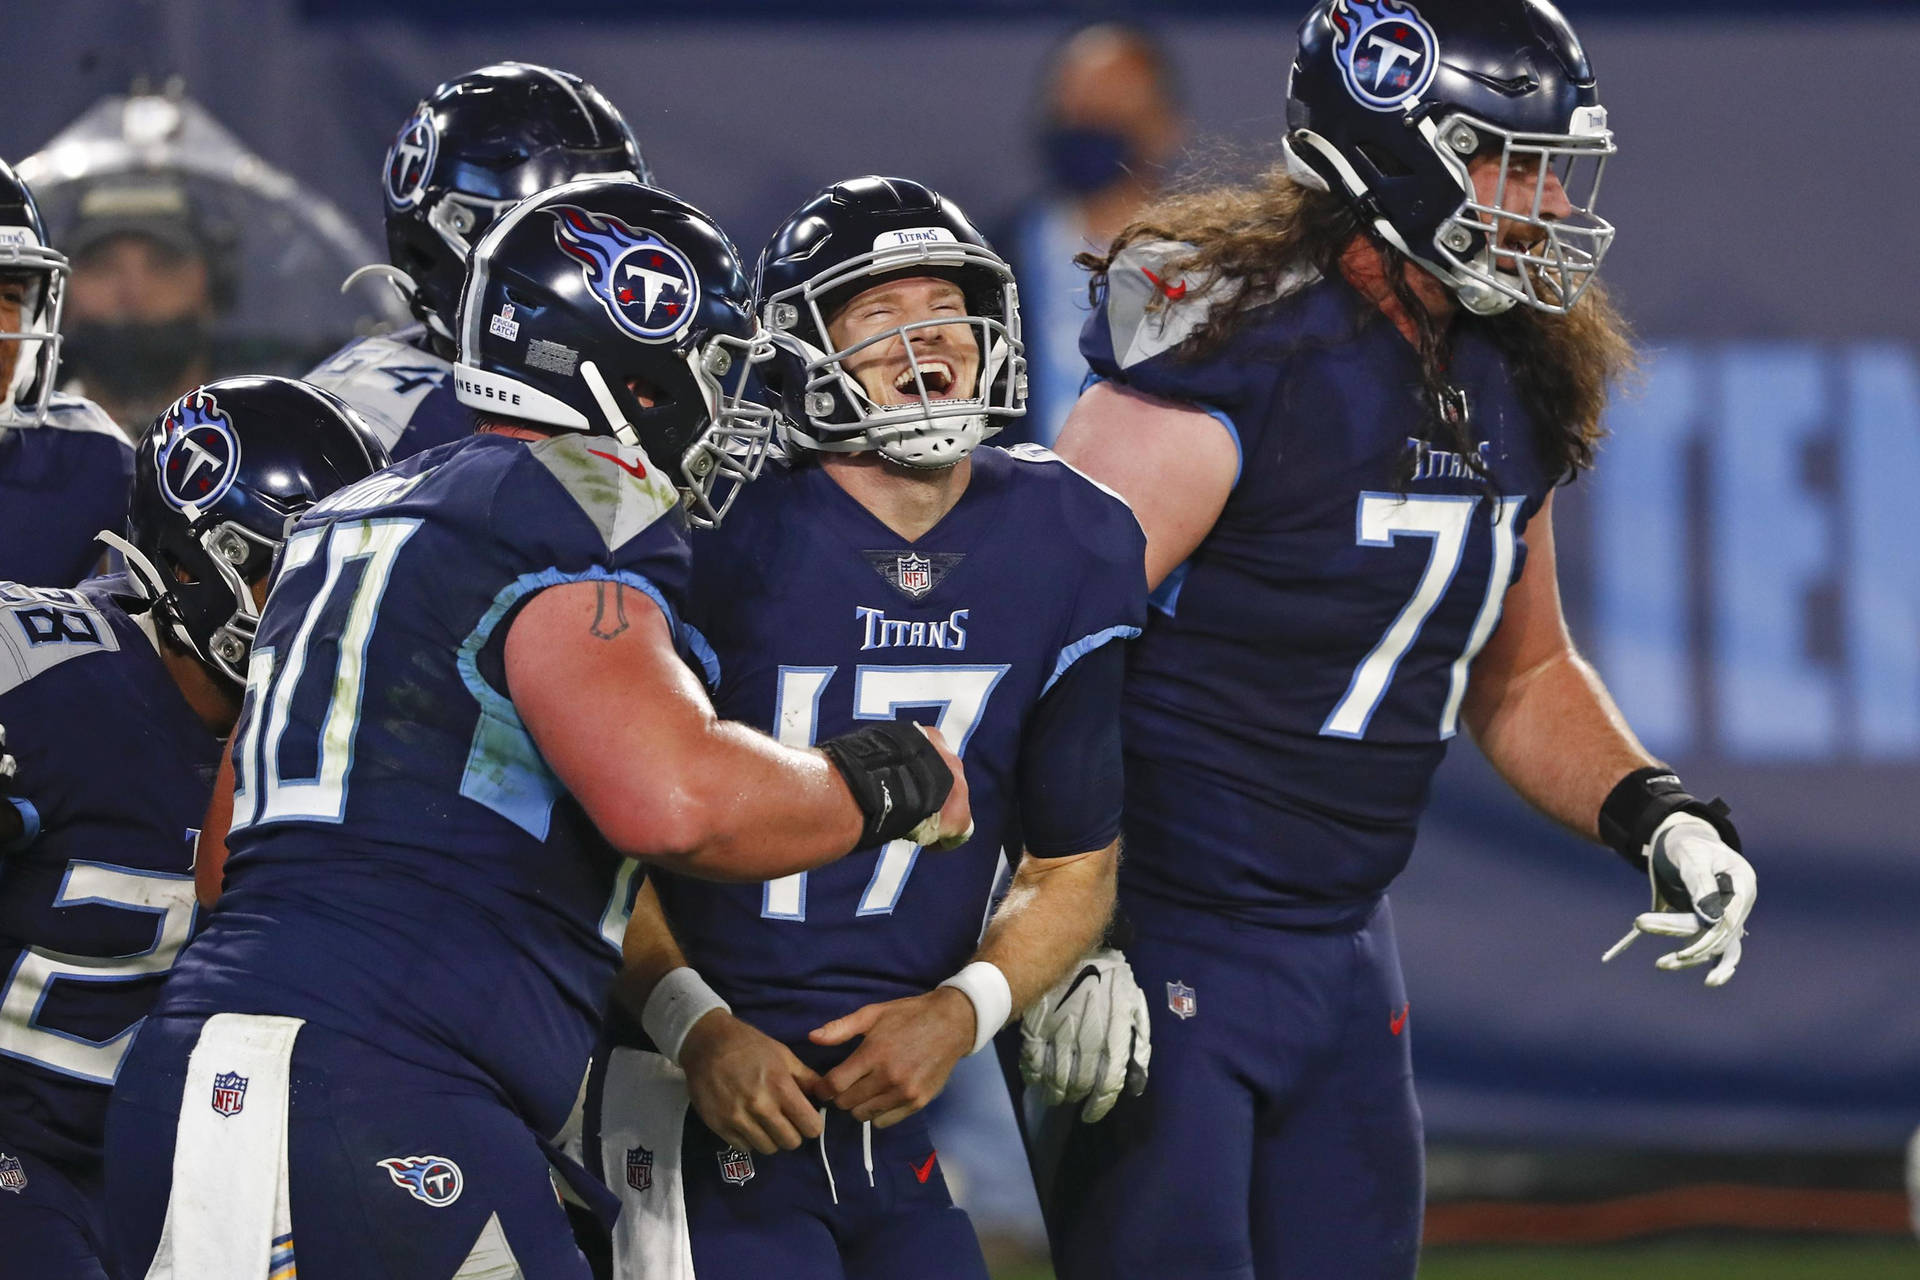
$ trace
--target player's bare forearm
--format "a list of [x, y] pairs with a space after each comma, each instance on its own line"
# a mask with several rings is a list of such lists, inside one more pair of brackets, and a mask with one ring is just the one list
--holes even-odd
[[1467, 719], [1482, 752], [1513, 788], [1537, 809], [1589, 839], [1598, 839], [1597, 816], [1608, 793], [1626, 774], [1656, 762], [1633, 735], [1593, 668], [1570, 649], [1529, 674], [1476, 715], [1470, 706]]
[[1549, 816], [1590, 839], [1598, 839], [1597, 815], [1610, 790], [1628, 773], [1656, 762], [1634, 735], [1595, 670], [1577, 653], [1567, 629], [1559, 597], [1551, 499], [1528, 529], [1529, 554], [1522, 577], [1509, 591], [1499, 628], [1474, 663], [1462, 715], [1485, 756], [1524, 799]]
[[[955, 1065], [976, 1043], [980, 1030], [973, 998], [953, 985], [943, 985], [920, 995], [866, 1005], [811, 1032], [814, 1044], [837, 1045], [860, 1039], [859, 1047], [818, 1081], [814, 1096], [880, 1128], [890, 1126], [922, 1109], [943, 1089]], [[1099, 851], [1056, 859], [1023, 858], [1008, 895], [993, 918], [974, 960], [992, 963], [1006, 978], [1015, 1013], [1038, 998], [1085, 952], [1104, 929], [1112, 911], [1117, 868], [1117, 842]]]
[[622, 944], [623, 963], [614, 988], [615, 997], [637, 1019], [642, 1016], [647, 1000], [660, 980], [673, 970], [687, 965], [687, 960], [672, 932], [653, 883], [650, 878], [638, 891]]
[[685, 874], [720, 880], [757, 881], [810, 869], [849, 853], [863, 831], [863, 817], [844, 781], [824, 753], [787, 748], [746, 726], [719, 720], [699, 683], [677, 655], [666, 616], [647, 595], [618, 583], [582, 582], [544, 590], [527, 605], [511, 627], [505, 649], [506, 680], [515, 707], [548, 763], [605, 836], [627, 855], [653, 859]]
[[1119, 849], [1118, 840], [1100, 850], [1063, 858], [1023, 857], [1015, 872], [1012, 885], [989, 924], [975, 958], [995, 964], [1007, 978], [1015, 1017], [1041, 996], [1100, 939], [1111, 917], [1115, 898]]

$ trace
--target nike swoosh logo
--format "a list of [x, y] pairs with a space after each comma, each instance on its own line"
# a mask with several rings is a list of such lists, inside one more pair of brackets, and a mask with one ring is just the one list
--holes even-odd
[[1096, 966], [1090, 964], [1083, 967], [1081, 971], [1076, 975], [1062, 996], [1059, 1003], [1064, 1004], [1081, 984], [1091, 978], [1098, 979], [1098, 970]]
[[616, 455], [595, 449], [588, 449], [589, 453], [607, 460], [613, 463], [637, 479], [645, 479], [647, 475], [645, 465], [638, 463], [631, 463]]
[[1188, 291], [1188, 283], [1183, 280], [1174, 286], [1170, 286], [1163, 282], [1155, 273], [1148, 269], [1142, 268], [1143, 273], [1163, 296], [1170, 301], [1180, 301]]
[[1393, 1035], [1397, 1036], [1401, 1034], [1405, 1026], [1410, 1008], [1410, 1001], [1397, 1013], [1390, 1017], [1390, 1030]]
[[930, 1152], [924, 1163], [913, 1167], [913, 1171], [919, 1183], [925, 1184], [930, 1176], [937, 1157], [937, 1151]]

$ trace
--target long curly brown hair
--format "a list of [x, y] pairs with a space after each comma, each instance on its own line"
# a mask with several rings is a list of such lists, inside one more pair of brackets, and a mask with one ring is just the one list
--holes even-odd
[[[1194, 246], [1175, 266], [1212, 298], [1211, 309], [1182, 352], [1195, 360], [1217, 352], [1248, 324], [1253, 312], [1275, 301], [1277, 282], [1309, 269], [1331, 277], [1355, 237], [1368, 236], [1386, 256], [1386, 279], [1416, 328], [1427, 412], [1421, 441], [1454, 449], [1472, 468], [1481, 466], [1471, 418], [1445, 413], [1451, 389], [1445, 374], [1455, 325], [1475, 325], [1505, 357], [1521, 399], [1534, 420], [1539, 454], [1549, 474], [1566, 483], [1591, 466], [1605, 432], [1600, 420], [1612, 388], [1636, 367], [1630, 328], [1599, 284], [1593, 283], [1568, 315], [1550, 315], [1522, 305], [1492, 318], [1460, 313], [1449, 325], [1435, 320], [1406, 283], [1407, 257], [1377, 238], [1345, 198], [1300, 185], [1277, 163], [1251, 185], [1214, 185], [1173, 193], [1150, 207], [1118, 235], [1106, 254], [1081, 253], [1075, 261], [1091, 272], [1090, 293], [1096, 304], [1111, 262], [1127, 245], [1146, 240], [1170, 240]], [[1402, 463], [1401, 485], [1410, 480], [1417, 460], [1409, 456]], [[1389, 323], [1377, 310], [1366, 323]]]

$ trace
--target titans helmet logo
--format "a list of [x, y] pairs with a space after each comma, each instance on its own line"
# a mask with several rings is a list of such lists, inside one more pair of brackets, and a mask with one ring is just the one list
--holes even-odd
[[1349, 92], [1361, 105], [1376, 111], [1394, 110], [1425, 92], [1433, 80], [1439, 62], [1436, 34], [1412, 5], [1401, 0], [1336, 0], [1330, 15], [1337, 31], [1333, 55], [1342, 72]]
[[650, 231], [629, 227], [616, 218], [565, 204], [552, 208], [557, 246], [580, 263], [591, 292], [622, 331], [644, 342], [670, 342], [691, 324], [700, 304], [699, 280], [690, 262], [678, 249]]
[[437, 128], [431, 111], [423, 105], [402, 127], [388, 153], [384, 183], [387, 202], [397, 210], [415, 207], [422, 199], [436, 162], [439, 142]]
[[162, 496], [174, 509], [205, 508], [217, 503], [232, 485], [239, 471], [241, 450], [229, 419], [211, 394], [196, 390], [176, 401], [161, 418], [157, 471]]

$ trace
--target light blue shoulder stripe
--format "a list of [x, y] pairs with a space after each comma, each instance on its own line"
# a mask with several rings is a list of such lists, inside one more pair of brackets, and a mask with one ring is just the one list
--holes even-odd
[[[1244, 469], [1244, 452], [1239, 431], [1231, 417], [1223, 410], [1202, 401], [1179, 399], [1178, 403], [1189, 405], [1215, 419], [1227, 432], [1236, 450], [1236, 468], [1231, 487], [1236, 487]], [[1095, 371], [1089, 371], [1081, 389], [1082, 393], [1096, 384], [1114, 380]], [[1159, 397], [1165, 399], [1178, 399], [1173, 397]]]
[[710, 692], [717, 692], [721, 681], [722, 669], [718, 655], [704, 635], [690, 623], [682, 623], [681, 633], [688, 649], [700, 663]]
[[510, 699], [488, 684], [479, 671], [479, 657], [501, 621], [526, 596], [549, 587], [584, 581], [610, 581], [634, 588], [654, 600], [673, 627], [678, 625], [676, 614], [656, 585], [638, 574], [595, 567], [579, 573], [566, 573], [552, 567], [521, 576], [501, 590], [458, 651], [457, 668], [463, 684], [477, 701], [480, 711], [459, 789], [461, 795], [495, 811], [542, 841], [548, 836], [553, 806], [566, 790], [541, 755]]
[[1043, 686], [1041, 693], [1042, 698], [1053, 687], [1072, 665], [1087, 654], [1115, 639], [1132, 639], [1141, 635], [1141, 629], [1133, 626], [1121, 625], [1107, 628], [1084, 637], [1063, 648], [1053, 671]]
[[36, 807], [24, 798], [10, 797], [5, 801], [18, 811], [23, 823], [23, 830], [11, 843], [0, 847], [0, 854], [23, 851], [35, 842], [42, 830], [42, 822]]

